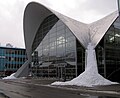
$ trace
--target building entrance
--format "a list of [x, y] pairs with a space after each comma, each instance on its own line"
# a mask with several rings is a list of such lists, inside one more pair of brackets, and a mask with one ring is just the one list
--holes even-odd
[[58, 67], [58, 75], [59, 79], [63, 79], [63, 71], [64, 73], [63, 69], [65, 68], [62, 67]]
[[65, 82], [66, 78], [66, 63], [63, 64], [62, 62], [61, 64], [59, 64], [57, 68], [58, 78], [64, 80]]

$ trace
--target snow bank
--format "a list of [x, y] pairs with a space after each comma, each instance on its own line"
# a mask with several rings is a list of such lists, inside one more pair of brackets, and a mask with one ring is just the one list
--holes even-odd
[[55, 82], [50, 85], [69, 85], [84, 86], [91, 87], [99, 85], [106, 85], [117, 84], [114, 82], [112, 82], [108, 80], [101, 76], [102, 75], [96, 74], [92, 69], [91, 71], [87, 70], [88, 71], [85, 71], [77, 77], [70, 81], [64, 82]]
[[14, 73], [9, 76], [2, 78], [3, 79], [15, 79], [17, 78], [13, 75], [16, 73]]
[[92, 43], [90, 43], [87, 48], [86, 52], [87, 56], [87, 62], [86, 67], [84, 72], [77, 77], [70, 81], [64, 82], [55, 82], [50, 85], [72, 85], [81, 86], [85, 86], [90, 87], [100, 85], [106, 85], [117, 84], [116, 82], [112, 82], [106, 79], [98, 73], [98, 71], [96, 57], [95, 51], [92, 45], [90, 44]]

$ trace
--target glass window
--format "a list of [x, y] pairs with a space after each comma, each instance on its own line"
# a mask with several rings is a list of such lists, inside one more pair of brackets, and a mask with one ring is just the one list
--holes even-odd
[[65, 34], [65, 33], [64, 29], [60, 29], [62, 30], [57, 31], [57, 35], [60, 36], [61, 34]]
[[[44, 37], [40, 43], [40, 39], [41, 40], [39, 37], [41, 36], [36, 36], [37, 40], [35, 40], [37, 44], [33, 43], [33, 46], [37, 47], [38, 55], [38, 59], [36, 59], [38, 63], [41, 62], [52, 62], [52, 64], [54, 64], [50, 66], [53, 66], [55, 64], [63, 63], [67, 62], [65, 60], [69, 61], [69, 62], [71, 61], [72, 63], [75, 62], [75, 56], [76, 42], [75, 38], [69, 29], [65, 26], [63, 22], [59, 20], [60, 21], [56, 21], [55, 17], [49, 16], [48, 18], [43, 21], [46, 23], [43, 23], [42, 28], [43, 30], [40, 35], [42, 35]], [[38, 30], [41, 31], [41, 28]], [[56, 70], [57, 73], [56, 67], [54, 70]], [[44, 69], [41, 70], [45, 71]], [[54, 26], [52, 25], [53, 23], [54, 25]], [[67, 37], [65, 36], [68, 35]], [[73, 74], [72, 72], [71, 74]], [[56, 76], [55, 74], [54, 76]], [[44, 27], [45, 26], [47, 27]], [[42, 66], [42, 63], [41, 64]], [[74, 66], [75, 68], [75, 65]]]
[[114, 30], [109, 30], [107, 34], [110, 35], [114, 36]]
[[57, 27], [62, 26], [64, 26], [64, 24], [60, 19], [57, 23]]
[[50, 39], [51, 38], [56, 36], [56, 33], [51, 33], [50, 35]]
[[50, 31], [49, 33], [51, 34], [54, 33], [56, 34], [56, 24]]
[[120, 37], [115, 37], [115, 42], [118, 44], [120, 44]]

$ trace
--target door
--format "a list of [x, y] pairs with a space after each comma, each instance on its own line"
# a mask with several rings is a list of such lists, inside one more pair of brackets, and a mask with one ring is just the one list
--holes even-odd
[[65, 67], [61, 66], [63, 67], [59, 66], [58, 69], [58, 78], [64, 80], [66, 79], [65, 73], [66, 75], [65, 71]]

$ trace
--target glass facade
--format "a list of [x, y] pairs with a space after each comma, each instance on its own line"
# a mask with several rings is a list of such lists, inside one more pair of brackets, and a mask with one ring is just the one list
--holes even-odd
[[5, 57], [6, 59], [5, 54], [5, 50], [0, 48], [0, 69], [1, 73], [0, 73], [1, 75], [4, 70], [5, 62]]
[[[55, 77], [64, 78], [62, 77], [66, 76], [66, 78], [72, 78], [76, 76], [77, 75], [76, 64], [77, 66], [76, 49], [76, 39], [68, 28], [63, 24], [64, 23], [56, 18], [57, 17], [54, 15], [52, 15], [45, 19], [41, 26], [43, 25], [42, 31], [40, 28], [38, 31], [39, 34], [36, 35], [44, 35], [44, 28], [48, 28], [51, 21], [53, 21], [55, 22], [53, 22], [54, 26], [49, 30], [48, 31], [47, 35], [46, 33], [42, 40], [38, 46], [33, 53], [32, 71], [35, 76], [50, 77]], [[56, 19], [59, 21], [55, 21], [54, 20], [55, 18]], [[36, 40], [41, 40], [38, 36], [38, 39]], [[46, 19], [48, 20], [46, 23]], [[34, 48], [34, 44], [33, 42], [33, 46]], [[50, 18], [53, 17], [52, 19]]]
[[23, 65], [26, 60], [26, 54], [25, 49], [14, 48], [0, 47], [0, 76], [7, 75], [7, 76], [14, 72], [18, 71], [16, 70], [18, 69]]
[[106, 33], [106, 34], [99, 44], [96, 49], [98, 62], [99, 72], [100, 74], [109, 79], [113, 81], [116, 81], [120, 82], [119, 73], [120, 75], [120, 17], [118, 17], [115, 22], [114, 22]]
[[[33, 58], [31, 66], [31, 70], [34, 76], [45, 77], [49, 77], [64, 78], [71, 79], [77, 76], [85, 70], [85, 50], [81, 45], [80, 43], [73, 34], [64, 23], [60, 20], [54, 15], [51, 15], [47, 17], [40, 26], [36, 35], [35, 39], [33, 43], [33, 51], [32, 56]], [[98, 66], [98, 70], [101, 75], [113, 81], [120, 81], [120, 78], [118, 78], [120, 73], [120, 66], [119, 68], [120, 62], [120, 19], [118, 18], [111, 26], [96, 48], [96, 53]]]

